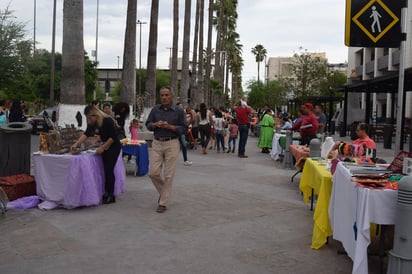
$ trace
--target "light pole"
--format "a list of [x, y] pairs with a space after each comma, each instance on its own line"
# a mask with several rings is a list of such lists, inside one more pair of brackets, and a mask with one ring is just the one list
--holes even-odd
[[138, 73], [139, 77], [138, 85], [139, 87], [139, 94], [140, 96], [142, 92], [141, 89], [141, 50], [142, 32], [142, 24], [147, 24], [147, 22], [143, 22], [139, 20], [138, 19], [137, 24], [139, 24], [139, 75]]
[[117, 56], [117, 78], [119, 81], [119, 76], [120, 62], [120, 56]]
[[[96, 7], [96, 29], [95, 46], [95, 50], [94, 54], [96, 66], [96, 70], [97, 69], [98, 51], [98, 28], [99, 10], [99, 0], [97, 0]], [[93, 98], [95, 101], [96, 97], [96, 92], [98, 84], [98, 79], [93, 93]]]

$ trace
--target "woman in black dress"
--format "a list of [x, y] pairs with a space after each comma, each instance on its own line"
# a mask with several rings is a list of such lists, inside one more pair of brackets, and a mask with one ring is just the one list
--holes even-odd
[[114, 168], [121, 150], [121, 145], [116, 133], [116, 131], [113, 119], [92, 105], [88, 105], [85, 109], [84, 113], [87, 118], [87, 128], [83, 135], [80, 136], [76, 143], [72, 145], [71, 149], [74, 150], [89, 137], [98, 135], [102, 143], [96, 151], [96, 154], [101, 154], [102, 156], [105, 176], [105, 192], [103, 196], [103, 204], [115, 203], [114, 188], [115, 181]]

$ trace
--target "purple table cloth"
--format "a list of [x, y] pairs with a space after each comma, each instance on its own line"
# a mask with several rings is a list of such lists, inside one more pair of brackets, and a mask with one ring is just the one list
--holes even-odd
[[[46, 154], [35, 155], [33, 158], [37, 194], [43, 202], [39, 204], [39, 208], [44, 209], [52, 209], [58, 207], [69, 208], [74, 208], [82, 206], [92, 206], [101, 204], [104, 191], [104, 175], [103, 164], [101, 155], [88, 153], [80, 155], [70, 155], [66, 154], [62, 155]], [[125, 191], [126, 183], [126, 176], [123, 161], [120, 152], [115, 168], [115, 197]]]

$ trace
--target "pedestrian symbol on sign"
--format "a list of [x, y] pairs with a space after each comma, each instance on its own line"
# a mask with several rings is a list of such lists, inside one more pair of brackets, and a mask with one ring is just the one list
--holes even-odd
[[347, 1], [345, 39], [345, 44], [348, 46], [375, 47], [387, 47], [394, 48], [399, 47], [401, 34], [400, 32], [401, 0], [346, 0]]
[[376, 6], [372, 6], [372, 15], [371, 13], [370, 18], [373, 18], [373, 21], [371, 26], [372, 32], [373, 33], [375, 33], [375, 25], [377, 25], [378, 30], [379, 34], [381, 32], [380, 19], [382, 17], [376, 9]]

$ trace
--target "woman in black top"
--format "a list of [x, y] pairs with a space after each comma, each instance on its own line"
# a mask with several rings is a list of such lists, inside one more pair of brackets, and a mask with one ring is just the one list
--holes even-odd
[[25, 122], [26, 120], [26, 119], [23, 112], [22, 105], [21, 101], [18, 99], [14, 99], [10, 108], [9, 118], [9, 122]]
[[116, 133], [113, 119], [105, 114], [94, 106], [90, 105], [85, 108], [84, 114], [87, 116], [87, 128], [83, 135], [79, 137], [75, 144], [72, 145], [71, 149], [74, 150], [89, 137], [97, 135], [100, 137], [101, 144], [96, 151], [96, 154], [101, 154], [102, 156], [105, 176], [105, 192], [103, 196], [103, 204], [115, 203], [114, 188], [115, 181], [114, 168], [121, 150], [121, 145]]

